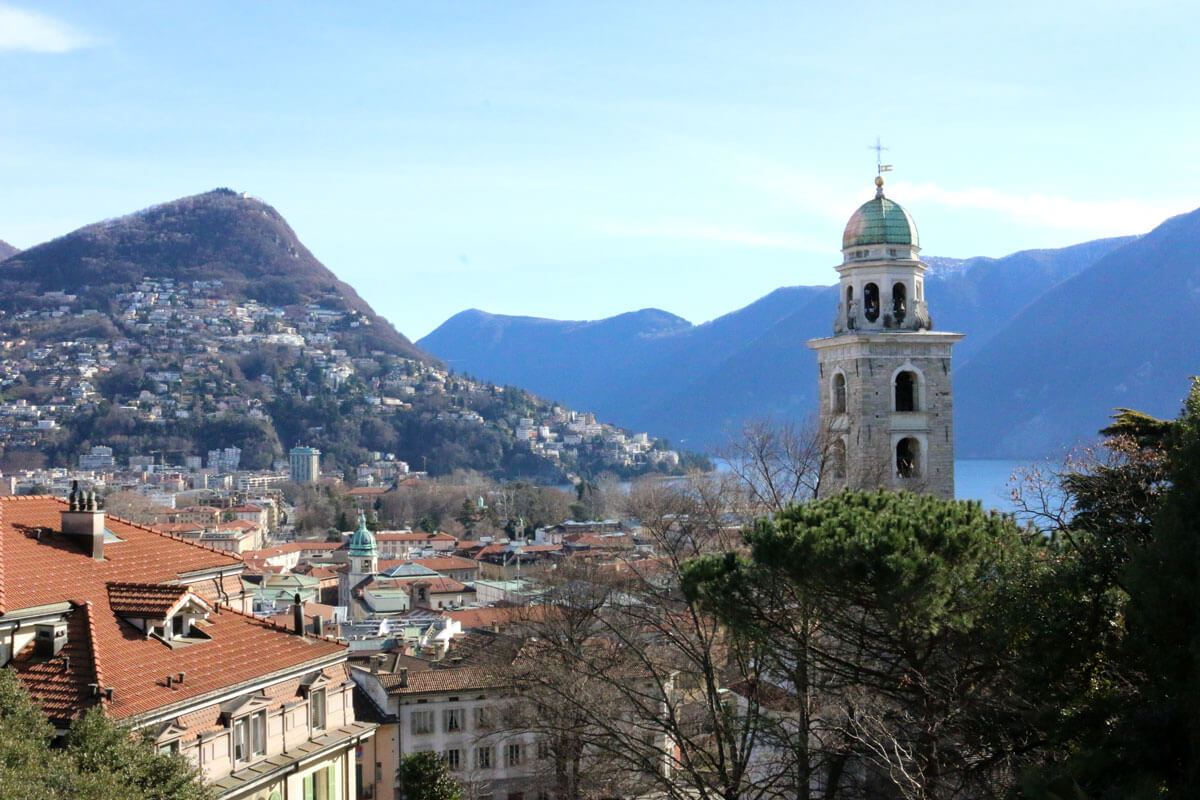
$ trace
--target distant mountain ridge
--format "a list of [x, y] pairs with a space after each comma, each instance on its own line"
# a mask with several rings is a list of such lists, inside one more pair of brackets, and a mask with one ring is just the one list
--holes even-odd
[[[1173, 416], [1187, 387], [1187, 376], [1200, 371], [1200, 331], [1180, 319], [1200, 289], [1200, 212], [1170, 219], [1150, 234], [1096, 240], [1058, 249], [1021, 251], [1002, 258], [929, 258], [926, 292], [935, 328], [967, 334], [955, 350], [956, 432], [960, 457], [1039, 457], [1080, 440], [1090, 440], [1115, 406], [1131, 405], [1162, 416]], [[525, 319], [518, 327], [490, 314], [486, 336], [473, 327], [473, 318], [457, 315], [417, 343], [459, 370], [500, 382], [517, 373], [531, 391], [594, 408], [621, 424], [658, 431], [689, 447], [706, 448], [719, 444], [745, 420], [759, 417], [802, 418], [815, 411], [816, 361], [804, 342], [830, 334], [837, 303], [835, 287], [784, 287], [741, 309], [704, 324], [663, 331], [648, 329], [581, 347], [576, 330], [607, 331], [606, 320], [588, 323]]]
[[[693, 462], [650, 438], [634, 438], [582, 410], [579, 416], [510, 385], [501, 387], [453, 374], [434, 357], [417, 348], [306, 249], [278, 211], [261, 201], [223, 188], [84, 227], [0, 262], [0, 471], [68, 465], [94, 445], [110, 446], [116, 459], [157, 452], [173, 464], [222, 448], [239, 448], [242, 468], [267, 469], [297, 443], [321, 449], [323, 465], [353, 482], [366, 475], [392, 481], [403, 461], [437, 476], [468, 469], [499, 478], [524, 478], [553, 483], [610, 472], [625, 476], [677, 470]], [[656, 324], [666, 331], [687, 323], [660, 314]], [[588, 432], [587, 442], [573, 435], [572, 424]]]
[[92, 224], [5, 259], [0, 267], [0, 309], [23, 308], [48, 290], [78, 294], [89, 307], [112, 312], [113, 286], [135, 284], [147, 278], [169, 275], [179, 281], [221, 281], [220, 294], [229, 297], [248, 297], [268, 305], [293, 306], [315, 301], [343, 305], [371, 320], [367, 337], [380, 346], [414, 359], [429, 360], [429, 355], [419, 350], [311, 254], [280, 214], [266, 203], [229, 189], [218, 189], [164, 203], [118, 218]]
[[21, 251], [19, 249], [0, 239], [0, 261], [1, 261]]

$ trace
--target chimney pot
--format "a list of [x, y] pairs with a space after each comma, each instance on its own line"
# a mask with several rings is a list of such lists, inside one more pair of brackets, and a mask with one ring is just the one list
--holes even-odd
[[167, 675], [165, 680], [167, 688], [172, 688], [173, 684], [173, 675]]
[[408, 688], [408, 667], [402, 667], [398, 670], [399, 678], [399, 684], [400, 688]]
[[177, 683], [182, 684], [184, 681], [185, 676], [185, 672], [182, 671], [177, 673], [176, 680]]
[[303, 603], [298, 592], [294, 598], [293, 612], [294, 634], [303, 637], [305, 633], [304, 622]]

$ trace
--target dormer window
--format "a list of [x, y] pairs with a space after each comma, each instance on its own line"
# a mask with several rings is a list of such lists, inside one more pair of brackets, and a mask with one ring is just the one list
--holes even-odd
[[250, 695], [228, 702], [221, 707], [223, 719], [231, 731], [231, 754], [235, 764], [248, 762], [267, 754], [267, 712], [271, 702], [270, 698], [263, 695]]
[[330, 680], [321, 672], [317, 671], [306, 676], [300, 681], [300, 693], [307, 698], [308, 702], [310, 728], [314, 731], [324, 730], [327, 726], [327, 688]]
[[113, 582], [107, 584], [110, 605], [114, 613], [131, 625], [144, 632], [148, 638], [157, 638], [172, 648], [211, 638], [196, 625], [205, 620], [212, 609], [208, 603], [184, 587], [168, 585]]
[[244, 762], [266, 754], [266, 711], [262, 710], [233, 720], [233, 734], [234, 758], [235, 762]]

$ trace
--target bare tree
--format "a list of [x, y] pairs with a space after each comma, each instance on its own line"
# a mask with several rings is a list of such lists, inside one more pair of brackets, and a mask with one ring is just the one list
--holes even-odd
[[695, 477], [681, 483], [640, 482], [629, 495], [627, 512], [641, 521], [641, 538], [653, 542], [655, 557], [566, 562], [547, 575], [549, 610], [529, 622], [530, 643], [517, 665], [525, 719], [521, 723], [543, 734], [550, 759], [548, 770], [557, 795], [570, 799], [648, 793], [674, 800], [705, 798], [761, 800], [793, 796], [792, 750], [778, 746], [781, 730], [791, 719], [768, 708], [771, 695], [758, 646], [703, 612], [679, 590], [684, 562], [698, 554], [723, 549], [734, 535], [720, 490], [734, 484]]
[[816, 421], [811, 418], [803, 423], [783, 422], [761, 419], [745, 422], [737, 435], [731, 438], [718, 454], [742, 486], [759, 513], [776, 513], [798, 502], [816, 498], [820, 492], [830, 452], [830, 438], [822, 433]]

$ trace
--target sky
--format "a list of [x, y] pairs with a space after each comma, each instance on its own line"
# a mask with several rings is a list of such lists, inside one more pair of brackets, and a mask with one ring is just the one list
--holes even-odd
[[886, 148], [887, 193], [914, 216], [926, 256], [992, 256], [1148, 231], [1167, 217], [1200, 206], [1198, 2], [1165, 0], [974, 3], [658, 2], [357, 2], [349, 3], [0, 0], [0, 238], [23, 249], [96, 221], [226, 185], [277, 207], [316, 256], [414, 341], [464, 309], [564, 319], [595, 319], [653, 306], [700, 323], [744, 306], [779, 286], [835, 283], [842, 227], [858, 205], [873, 196], [877, 136]]

